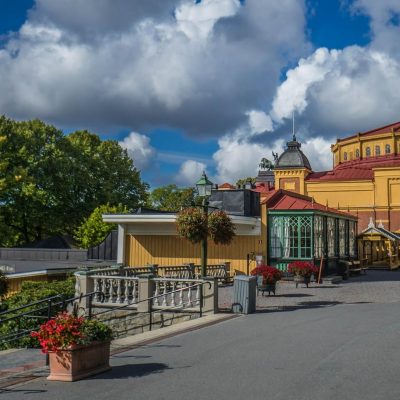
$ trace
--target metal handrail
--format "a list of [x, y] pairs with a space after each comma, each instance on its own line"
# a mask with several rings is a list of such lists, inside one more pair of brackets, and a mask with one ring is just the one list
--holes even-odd
[[[6, 318], [0, 319], [0, 324], [13, 320], [19, 320], [24, 317], [28, 318], [32, 318], [47, 320], [47, 321], [53, 318], [52, 312], [56, 307], [61, 306], [61, 310], [65, 310], [68, 304], [72, 304], [74, 301], [89, 297], [89, 313], [88, 318], [92, 319], [92, 304], [94, 295], [101, 296], [103, 300], [105, 295], [101, 292], [92, 292], [87, 294], [67, 299], [63, 299], [63, 295], [56, 295], [35, 302], [29, 303], [23, 306], [1, 313], [0, 316], [8, 313], [12, 313], [19, 310], [43, 303], [47, 303], [47, 307], [42, 307], [20, 313]], [[12, 334], [8, 334], [0, 337], [0, 342], [9, 342], [29, 335], [31, 331], [18, 331]], [[47, 310], [47, 315], [37, 316], [39, 315], [32, 315], [32, 313], [44, 310]], [[56, 298], [61, 298], [64, 300], [53, 303], [52, 300]]]

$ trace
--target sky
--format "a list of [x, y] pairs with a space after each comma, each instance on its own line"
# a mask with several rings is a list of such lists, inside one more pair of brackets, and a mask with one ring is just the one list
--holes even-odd
[[235, 183], [237, 179], [256, 175], [261, 157], [272, 159], [272, 151], [281, 154], [291, 136], [293, 114], [297, 137], [314, 171], [331, 169], [330, 146], [336, 139], [392, 123], [400, 120], [400, 0], [392, 0], [56, 0], [0, 0], [0, 113], [17, 120], [38, 118], [63, 130], [66, 134], [77, 129], [87, 129], [98, 134], [104, 139], [115, 139], [127, 150], [144, 179], [153, 188], [172, 183], [184, 187], [193, 186], [204, 169], [214, 183]]

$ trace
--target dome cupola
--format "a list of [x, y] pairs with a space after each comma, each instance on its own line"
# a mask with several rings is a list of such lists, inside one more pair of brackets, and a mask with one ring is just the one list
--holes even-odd
[[287, 148], [279, 157], [275, 165], [275, 169], [281, 169], [302, 168], [306, 168], [312, 170], [310, 163], [308, 159], [300, 149], [301, 145], [296, 139], [296, 137], [293, 133], [292, 141], [287, 142]]

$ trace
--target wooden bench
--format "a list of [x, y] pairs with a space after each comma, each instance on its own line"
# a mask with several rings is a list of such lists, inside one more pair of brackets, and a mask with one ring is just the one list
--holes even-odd
[[342, 262], [348, 267], [349, 275], [358, 274], [366, 274], [366, 272], [368, 268], [366, 264], [367, 259], [355, 260], [357, 259], [351, 259], [349, 260], [343, 260]]
[[[230, 273], [230, 264], [231, 263], [227, 262], [225, 263], [213, 265], [207, 265], [207, 276], [217, 278], [219, 283], [223, 285], [230, 284], [233, 282], [233, 278]], [[197, 265], [195, 267], [195, 276], [198, 276], [197, 277], [201, 275], [201, 266]]]

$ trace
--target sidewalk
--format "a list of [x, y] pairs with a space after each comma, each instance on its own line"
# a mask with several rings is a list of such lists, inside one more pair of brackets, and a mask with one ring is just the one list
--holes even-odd
[[[48, 368], [45, 364], [45, 356], [40, 349], [12, 349], [10, 350], [0, 351], [0, 390], [20, 383], [48, 375]], [[238, 316], [237, 315], [221, 313], [210, 315], [152, 331], [147, 332], [114, 340], [111, 344], [111, 355], [118, 354], [136, 348], [183, 333], [189, 332], [227, 320]]]

